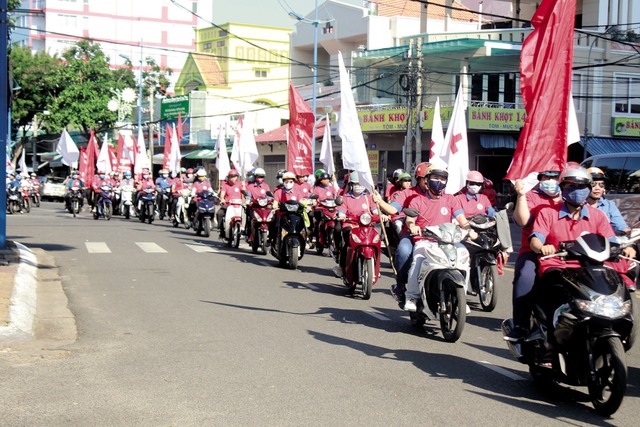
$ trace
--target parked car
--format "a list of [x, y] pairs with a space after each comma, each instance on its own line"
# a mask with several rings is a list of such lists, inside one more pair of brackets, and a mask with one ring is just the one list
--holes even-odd
[[606, 198], [613, 201], [617, 205], [627, 224], [632, 225], [640, 220], [640, 152], [627, 152], [625, 153], [613, 153], [593, 156], [588, 158], [582, 162], [582, 166], [587, 168], [592, 167], [597, 167], [603, 170], [606, 175]]
[[42, 177], [41, 180], [43, 182], [42, 193], [42, 198], [48, 200], [63, 200], [66, 190], [64, 184], [64, 178], [58, 177]]

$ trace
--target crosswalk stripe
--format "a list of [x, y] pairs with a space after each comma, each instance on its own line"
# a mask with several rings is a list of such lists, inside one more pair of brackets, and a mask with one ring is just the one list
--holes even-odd
[[526, 378], [525, 378], [510, 371], [501, 367], [494, 365], [487, 361], [480, 361], [476, 362], [483, 366], [495, 372], [513, 380], [520, 381], [526, 381]]
[[219, 251], [215, 248], [202, 244], [184, 244], [188, 247], [194, 251], [198, 253], [215, 253]]
[[148, 253], [166, 253], [168, 252], [154, 242], [135, 242], [136, 245], [145, 252]]
[[88, 253], [111, 253], [111, 251], [105, 242], [85, 242], [86, 250], [87, 248]]

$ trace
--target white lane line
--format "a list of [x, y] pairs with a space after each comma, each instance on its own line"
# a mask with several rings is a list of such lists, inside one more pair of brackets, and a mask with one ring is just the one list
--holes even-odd
[[365, 311], [365, 313], [379, 320], [384, 321], [388, 321], [391, 320], [387, 317], [381, 314], [375, 312], [369, 311]]
[[218, 252], [217, 249], [213, 248], [213, 247], [202, 244], [185, 244], [187, 247], [198, 253], [213, 253]]
[[310, 283], [300, 283], [304, 286], [312, 290], [317, 291], [319, 290], [318, 286], [314, 285]]
[[111, 253], [111, 251], [105, 242], [85, 242], [86, 250], [87, 248], [88, 253]]
[[259, 264], [264, 266], [266, 267], [270, 267], [273, 265], [266, 261], [260, 261]]
[[148, 253], [166, 253], [168, 252], [154, 242], [135, 242], [136, 245], [145, 252]]
[[527, 379], [510, 371], [503, 368], [497, 366], [487, 361], [481, 361], [477, 363], [493, 371], [509, 378], [513, 380], [520, 381], [526, 381]]

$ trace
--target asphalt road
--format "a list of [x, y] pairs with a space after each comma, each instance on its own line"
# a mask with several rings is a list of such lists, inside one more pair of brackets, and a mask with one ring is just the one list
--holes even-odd
[[332, 259], [307, 253], [296, 271], [279, 269], [271, 256], [252, 255], [246, 243], [236, 250], [226, 249], [214, 233], [210, 239], [197, 238], [191, 230], [175, 229], [165, 221], [150, 225], [119, 218], [95, 221], [86, 213], [75, 219], [62, 211], [62, 204], [45, 203], [30, 214], [8, 216], [8, 238], [32, 247], [42, 248], [54, 255], [79, 329], [77, 343], [38, 358], [18, 358], [10, 349], [0, 354], [0, 425], [181, 425], [445, 425], [633, 425], [640, 399], [640, 351], [637, 346], [628, 353], [629, 383], [623, 406], [610, 420], [594, 414], [584, 389], [564, 388], [554, 395], [539, 392], [533, 387], [526, 367], [513, 360], [498, 331], [503, 318], [509, 317], [512, 273], [509, 269], [500, 282], [501, 299], [494, 313], [481, 312], [475, 298], [468, 297], [472, 312], [459, 342], [445, 343], [435, 322], [419, 332], [409, 325], [408, 316], [397, 307], [388, 290], [393, 278], [387, 264], [369, 302], [348, 296], [342, 283], [331, 275]]

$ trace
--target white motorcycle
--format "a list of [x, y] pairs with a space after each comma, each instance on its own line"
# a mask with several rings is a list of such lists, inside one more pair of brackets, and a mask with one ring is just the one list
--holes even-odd
[[119, 188], [120, 198], [119, 210], [120, 214], [124, 216], [127, 219], [129, 219], [131, 214], [133, 203], [133, 197], [134, 187], [131, 185], [125, 185]]
[[422, 258], [418, 279], [421, 297], [417, 304], [417, 312], [410, 312], [411, 324], [420, 327], [428, 320], [439, 319], [444, 339], [449, 342], [455, 342], [460, 338], [466, 322], [466, 294], [468, 286], [470, 267], [470, 259], [469, 252], [461, 242], [469, 233], [453, 223], [446, 223], [438, 226], [426, 226], [422, 231], [423, 240], [416, 242], [413, 253], [414, 259]]
[[175, 215], [173, 221], [173, 226], [177, 227], [182, 223], [186, 229], [189, 229], [191, 225], [188, 215], [188, 208], [191, 201], [191, 189], [180, 189], [180, 195], [177, 199]]

